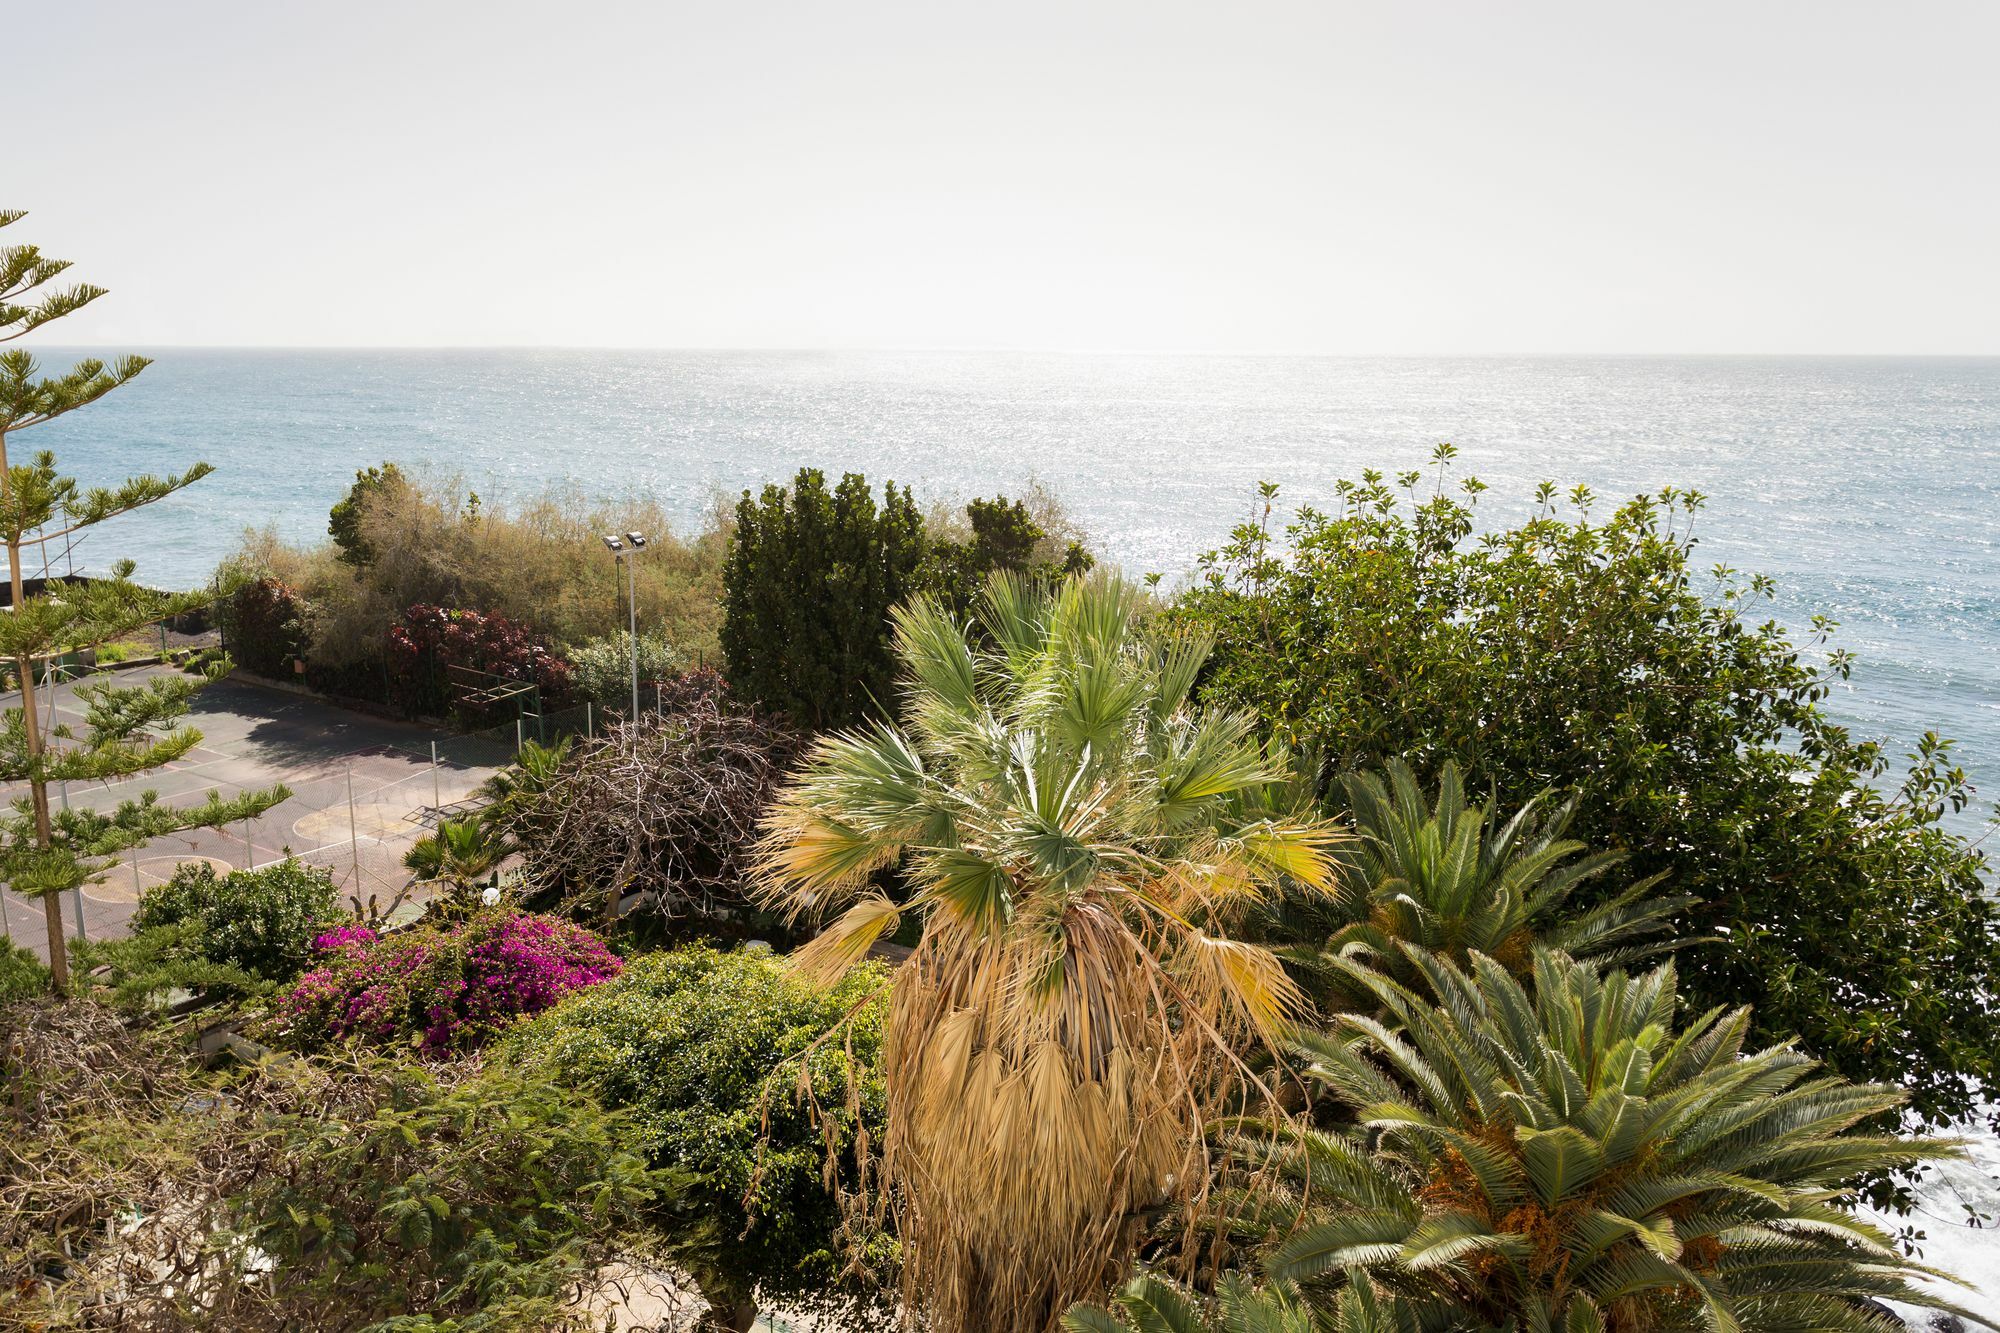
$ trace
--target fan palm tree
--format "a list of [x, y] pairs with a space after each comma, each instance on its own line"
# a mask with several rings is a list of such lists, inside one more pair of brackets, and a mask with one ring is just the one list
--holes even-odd
[[[1301, 997], [1272, 954], [1222, 934], [1231, 914], [1284, 880], [1326, 886], [1332, 830], [1322, 820], [1274, 804], [1284, 766], [1264, 754], [1248, 717], [1189, 706], [1205, 643], [1149, 639], [1137, 625], [1141, 596], [1119, 578], [1073, 578], [1052, 591], [1004, 576], [990, 584], [968, 627], [927, 599], [894, 613], [895, 645], [906, 675], [905, 721], [823, 738], [773, 806], [760, 856], [767, 901], [797, 916], [846, 909], [798, 958], [822, 979], [841, 974], [907, 912], [919, 916], [922, 937], [896, 979], [883, 1051], [890, 1112], [883, 1167], [895, 1202], [907, 1293], [939, 1329], [1040, 1333], [1121, 1269], [1142, 1211], [1206, 1189], [1202, 1121], [1248, 1076], [1233, 1048], [1286, 1033]], [[900, 863], [911, 893], [900, 906], [875, 887], [876, 872]]]
[[404, 857], [404, 865], [421, 880], [446, 883], [460, 890], [468, 890], [494, 871], [515, 849], [513, 844], [493, 823], [476, 815], [440, 821], [436, 832], [415, 842]]
[[1251, 1208], [1279, 1239], [1267, 1257], [1266, 1276], [1329, 1308], [1339, 1290], [1363, 1282], [1397, 1296], [1424, 1329], [1583, 1333], [1889, 1330], [1898, 1326], [1864, 1304], [1875, 1297], [1940, 1306], [1910, 1279], [1935, 1273], [1903, 1258], [1886, 1236], [1843, 1209], [1856, 1177], [1954, 1153], [1951, 1143], [1852, 1132], [1906, 1100], [1898, 1088], [1846, 1084], [1786, 1045], [1745, 1053], [1750, 1012], [1713, 1010], [1675, 1032], [1676, 978], [1671, 963], [1639, 976], [1599, 972], [1552, 950], [1534, 954], [1531, 989], [1493, 958], [1474, 952], [1465, 966], [1419, 948], [1401, 946], [1430, 994], [1355, 968], [1399, 1031], [1373, 1017], [1344, 1015], [1330, 1034], [1300, 1039], [1308, 1077], [1354, 1111], [1358, 1130], [1327, 1133], [1292, 1123], [1238, 1139], [1249, 1160], [1291, 1186]]
[[1408, 764], [1391, 759], [1382, 775], [1355, 772], [1341, 779], [1358, 838], [1344, 853], [1338, 910], [1345, 922], [1325, 944], [1326, 953], [1368, 957], [1393, 970], [1401, 963], [1395, 942], [1407, 942], [1463, 961], [1470, 951], [1482, 952], [1518, 974], [1526, 969], [1537, 945], [1617, 966], [1695, 941], [1669, 933], [1668, 919], [1696, 902], [1691, 896], [1657, 894], [1662, 875], [1640, 879], [1585, 912], [1565, 911], [1573, 894], [1623, 861], [1622, 853], [1584, 854], [1585, 844], [1562, 838], [1574, 812], [1573, 802], [1544, 812], [1542, 797], [1530, 801], [1503, 822], [1488, 806], [1468, 803], [1457, 763], [1442, 766], [1435, 803], [1428, 800]]

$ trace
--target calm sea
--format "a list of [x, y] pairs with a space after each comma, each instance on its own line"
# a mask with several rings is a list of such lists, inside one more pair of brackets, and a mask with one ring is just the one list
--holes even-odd
[[1700, 528], [1704, 557], [1777, 578], [1777, 616], [1799, 625], [1817, 611], [1841, 622], [1838, 642], [1859, 656], [1855, 682], [1834, 704], [1859, 730], [1906, 746], [1929, 727], [1945, 732], [1990, 798], [2000, 785], [2000, 359], [1700, 358], [1366, 359], [1025, 354], [861, 354], [572, 351], [166, 351], [138, 381], [94, 407], [16, 441], [55, 449], [87, 481], [211, 460], [218, 474], [185, 494], [97, 534], [75, 555], [86, 566], [131, 553], [148, 582], [187, 585], [204, 577], [247, 525], [271, 523], [288, 536], [313, 538], [356, 468], [388, 458], [455, 473], [484, 496], [503, 498], [566, 482], [606, 497], [644, 491], [696, 526], [717, 494], [786, 478], [802, 465], [851, 470], [966, 499], [1039, 478], [1066, 497], [1102, 550], [1130, 570], [1180, 575], [1249, 511], [1256, 482], [1277, 480], [1289, 501], [1322, 501], [1338, 477], [1418, 466], [1438, 440], [1458, 445], [1463, 468], [1493, 485], [1482, 506], [1495, 520], [1520, 515], [1536, 482], [1586, 483], [1607, 500], [1673, 483], [1712, 497]]

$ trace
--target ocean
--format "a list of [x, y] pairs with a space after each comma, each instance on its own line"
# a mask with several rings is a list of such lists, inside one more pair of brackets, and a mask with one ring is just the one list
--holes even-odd
[[[803, 465], [911, 484], [922, 494], [972, 498], [1039, 479], [1066, 499], [1104, 555], [1130, 570], [1180, 578], [1251, 511], [1257, 482], [1278, 481], [1285, 503], [1324, 502], [1335, 479], [1420, 466], [1440, 440], [1459, 447], [1459, 471], [1490, 483], [1480, 511], [1492, 523], [1521, 516], [1538, 481], [1589, 485], [1605, 503], [1670, 484], [1707, 493], [1699, 557], [1776, 579], [1775, 617], [1800, 627], [1816, 612], [1833, 618], [1858, 667], [1830, 707], [1859, 731], [1906, 751], [1927, 728], [1943, 732], [1990, 801], [2000, 781], [2000, 358], [1659, 357], [1345, 358], [993, 353], [834, 353], [547, 350], [157, 350], [152, 368], [100, 403], [12, 442], [57, 449], [66, 468], [90, 482], [210, 460], [218, 473], [182, 495], [102, 529], [72, 554], [81, 567], [133, 555], [142, 581], [171, 586], [200, 582], [252, 524], [313, 539], [356, 469], [387, 458], [453, 475], [490, 500], [568, 483], [594, 495], [650, 494], [693, 529], [721, 496], [788, 478]], [[1977, 834], [1991, 809], [1983, 804], [1953, 822]], [[39, 354], [52, 369], [80, 354], [53, 348]]]

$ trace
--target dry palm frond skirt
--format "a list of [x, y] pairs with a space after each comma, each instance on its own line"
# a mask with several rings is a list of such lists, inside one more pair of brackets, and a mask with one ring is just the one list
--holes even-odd
[[1228, 1003], [1247, 969], [1271, 994], [1290, 995], [1290, 984], [1267, 951], [1191, 933], [1162, 957], [1163, 931], [1136, 932], [1118, 911], [1083, 898], [1065, 909], [1059, 953], [1031, 938], [977, 939], [936, 920], [895, 978], [883, 1046], [890, 1115], [881, 1170], [901, 1247], [906, 1310], [937, 1333], [1044, 1333], [1076, 1301], [1096, 1296], [1121, 1276], [1150, 1222], [1173, 1212], [1186, 1228], [1187, 1255], [1208, 1201], [1211, 1173], [1203, 1127], [1220, 1111], [1270, 1095], [1233, 1053], [1263, 1026]]

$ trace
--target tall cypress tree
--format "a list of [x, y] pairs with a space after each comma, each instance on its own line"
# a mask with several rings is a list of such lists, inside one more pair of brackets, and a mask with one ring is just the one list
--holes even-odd
[[[161, 805], [150, 791], [110, 813], [50, 809], [50, 784], [126, 777], [163, 766], [187, 754], [201, 740], [200, 732], [178, 724], [201, 681], [187, 677], [156, 678], [137, 688], [98, 682], [76, 690], [88, 709], [81, 733], [63, 723], [45, 729], [36, 711], [37, 671], [63, 654], [96, 646], [206, 603], [211, 593], [166, 594], [132, 583], [133, 562], [120, 559], [105, 578], [26, 593], [31, 567], [45, 572], [47, 545], [170, 496], [213, 470], [200, 462], [178, 476], [130, 478], [115, 487], [88, 487], [57, 472], [53, 453], [40, 451], [26, 464], [11, 461], [8, 437], [85, 407], [134, 379], [149, 363], [144, 357], [80, 361], [65, 374], [45, 376], [26, 350], [0, 350], [0, 541], [5, 545], [12, 598], [11, 614], [0, 616], [0, 652], [22, 690], [20, 706], [0, 713], [0, 780], [27, 783], [29, 795], [12, 816], [0, 820], [0, 873], [17, 891], [42, 897], [54, 986], [60, 994], [68, 987], [67, 956], [61, 922], [60, 893], [100, 877], [109, 857], [165, 833], [224, 824], [253, 816], [289, 795], [282, 787], [183, 809]], [[97, 300], [105, 290], [88, 284], [50, 288], [70, 262], [46, 258], [32, 245], [0, 246], [0, 343], [12, 342]], [[21, 211], [0, 210], [0, 229], [21, 219]]]
[[909, 490], [888, 482], [878, 506], [864, 477], [850, 472], [830, 491], [822, 471], [801, 469], [790, 488], [768, 484], [757, 498], [743, 492], [725, 572], [725, 619], [721, 637], [732, 689], [817, 731], [851, 726], [892, 705], [896, 667], [889, 643], [888, 610], [915, 591], [925, 548], [924, 524]]

